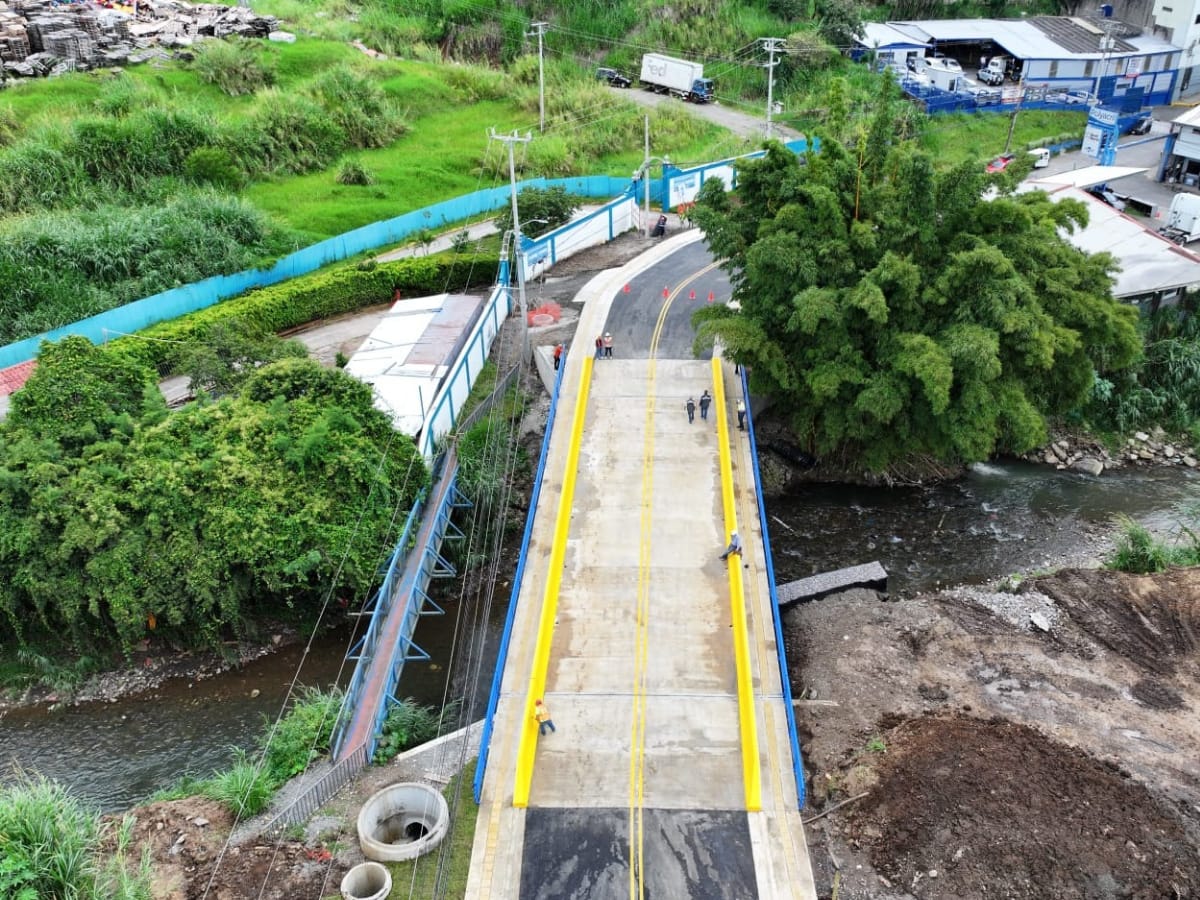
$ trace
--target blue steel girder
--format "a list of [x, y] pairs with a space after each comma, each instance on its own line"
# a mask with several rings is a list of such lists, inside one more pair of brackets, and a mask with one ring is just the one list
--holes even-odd
[[426, 567], [426, 574], [431, 578], [456, 578], [457, 572], [452, 564], [430, 546], [425, 550], [422, 566]]
[[431, 615], [444, 615], [445, 611], [422, 589], [416, 589], [415, 594], [422, 599], [418, 615], [420, 616]]
[[399, 643], [402, 653], [401, 659], [403, 662], [414, 661], [427, 661], [431, 659], [430, 655], [409, 638], [401, 636]]

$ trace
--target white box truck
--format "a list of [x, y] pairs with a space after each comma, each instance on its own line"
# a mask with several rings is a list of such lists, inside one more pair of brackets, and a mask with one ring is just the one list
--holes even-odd
[[643, 56], [640, 78], [643, 87], [661, 93], [667, 93], [691, 102], [702, 103], [710, 101], [713, 95], [713, 84], [711, 79], [704, 78], [702, 64], [675, 58], [655, 53], [648, 53]]
[[1179, 193], [1173, 198], [1164, 225], [1158, 230], [1163, 236], [1179, 245], [1183, 245], [1200, 238], [1200, 196], [1188, 193]]

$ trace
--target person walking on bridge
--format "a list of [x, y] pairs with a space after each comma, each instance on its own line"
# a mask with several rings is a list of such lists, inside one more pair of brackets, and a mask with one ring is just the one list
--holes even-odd
[[742, 543], [737, 531], [732, 531], [729, 543], [726, 549], [720, 558], [723, 561], [727, 560], [730, 555], [736, 555], [740, 556], [742, 552]]
[[549, 710], [541, 698], [535, 699], [534, 712], [534, 716], [539, 726], [539, 736], [544, 736], [548, 727], [552, 734], [556, 729], [550, 715]]
[[613, 341], [611, 333], [606, 332], [603, 337], [604, 357], [608, 359], [612, 358]]
[[705, 390], [699, 400], [699, 407], [702, 420], [707, 420], [707, 414], [711, 401], [711, 397], [708, 391]]
[[738, 430], [745, 430], [745, 424], [746, 408], [743, 399], [739, 398], [737, 399], [736, 408], [738, 420]]
[[601, 359], [603, 352], [603, 339], [601, 335], [598, 335], [595, 340], [595, 359]]
[[689, 424], [693, 424], [694, 420], [696, 405], [693, 399], [689, 397], [685, 405]]
[[553, 362], [555, 371], [559, 370], [564, 349], [564, 345], [560, 343], [555, 346], [553, 353]]

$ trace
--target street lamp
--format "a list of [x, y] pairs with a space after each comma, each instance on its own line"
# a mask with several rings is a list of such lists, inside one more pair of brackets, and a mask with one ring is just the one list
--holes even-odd
[[633, 174], [633, 180], [635, 184], [639, 178], [643, 179], [644, 185], [644, 219], [646, 238], [650, 236], [650, 224], [649, 217], [650, 197], [649, 168], [656, 162], [660, 162], [664, 168], [670, 165], [669, 157], [647, 156], [643, 163]]

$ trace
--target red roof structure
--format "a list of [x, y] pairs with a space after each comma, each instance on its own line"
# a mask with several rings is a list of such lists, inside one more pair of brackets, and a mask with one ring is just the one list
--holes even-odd
[[37, 366], [37, 360], [31, 360], [0, 370], [0, 396], [7, 396], [22, 388]]

